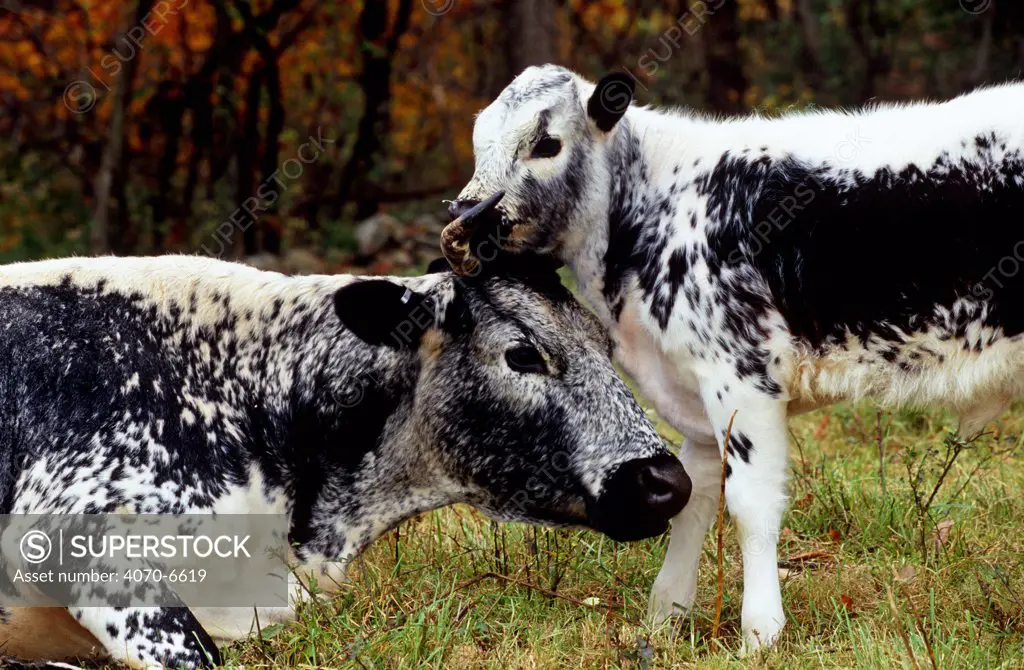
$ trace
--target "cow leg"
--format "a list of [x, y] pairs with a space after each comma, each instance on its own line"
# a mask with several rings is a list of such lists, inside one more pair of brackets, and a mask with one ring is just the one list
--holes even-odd
[[721, 456], [716, 444], [700, 443], [687, 438], [680, 449], [679, 457], [691, 479], [693, 487], [690, 499], [685, 508], [672, 521], [670, 540], [663, 565], [653, 585], [649, 603], [649, 617], [654, 624], [660, 624], [672, 615], [688, 613], [695, 602], [699, 562], [705, 536], [716, 514], [720, 493]]
[[[189, 609], [202, 626], [217, 643], [225, 644], [244, 639], [257, 632], [259, 627], [295, 622], [297, 608], [311, 597], [309, 589], [301, 584], [295, 573], [299, 570], [293, 569], [288, 572], [288, 605], [277, 607], [194, 607]], [[322, 591], [317, 593], [317, 599], [325, 599], [329, 596], [326, 588], [328, 584], [320, 582]]]
[[220, 663], [218, 650], [210, 637], [186, 607], [69, 607], [68, 611], [103, 644], [113, 659], [137, 668], [193, 668], [210, 667]]
[[721, 448], [726, 449], [725, 439], [731, 416], [736, 412], [730, 435], [727, 458], [726, 503], [738, 530], [743, 562], [744, 585], [742, 609], [742, 628], [746, 650], [773, 645], [785, 623], [778, 572], [777, 542], [786, 503], [786, 480], [788, 460], [787, 402], [767, 395], [735, 378], [725, 381], [720, 377], [702, 384], [701, 393]]

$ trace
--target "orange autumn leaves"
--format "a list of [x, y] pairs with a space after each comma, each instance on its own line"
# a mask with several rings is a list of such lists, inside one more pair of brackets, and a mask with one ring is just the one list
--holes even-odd
[[[128, 60], [138, 59], [126, 133], [127, 146], [136, 151], [144, 149], [136, 130], [147, 104], [163, 82], [183, 83], [203, 67], [218, 35], [217, 14], [212, 0], [156, 0], [143, 21], [135, 22], [137, 2], [117, 3], [106, 0], [54, 0], [52, 12], [26, 7], [17, 14], [0, 13], [0, 94], [11, 94], [21, 103], [29, 103], [40, 128], [70, 122], [87, 135], [99, 140], [109, 119], [116, 80]], [[454, 155], [453, 164], [471, 158], [470, 133], [471, 114], [488, 101], [471, 94], [478, 74], [457, 33], [466, 26], [468, 4], [456, 3], [441, 17], [422, 10], [417, 1], [396, 58], [391, 105], [392, 132], [388, 168], [401, 171], [423, 152], [442, 146]], [[305, 0], [283, 14], [277, 26], [265, 36], [272, 47], [310, 13], [299, 36], [280, 54], [279, 69], [288, 125], [301, 131], [321, 124], [342, 127], [357, 114], [359, 94], [356, 78], [361, 70], [357, 29], [361, 3], [327, 3]], [[261, 66], [261, 56], [250, 48], [237, 64], [232, 87], [218, 86], [213, 94], [215, 106], [234, 107], [240, 116], [249, 77]], [[232, 33], [241, 35], [244, 23], [231, 0], [224, 2]], [[272, 6], [272, 0], [251, 0], [251, 12], [257, 16]], [[264, 101], [259, 120], [265, 124], [268, 110]], [[389, 2], [392, 16], [397, 12], [398, 1]], [[66, 91], [69, 104], [61, 100]]]

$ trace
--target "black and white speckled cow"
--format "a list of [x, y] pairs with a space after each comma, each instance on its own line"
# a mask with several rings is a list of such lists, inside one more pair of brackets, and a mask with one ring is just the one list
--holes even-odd
[[747, 647], [773, 643], [784, 624], [775, 546], [785, 504], [789, 415], [846, 399], [874, 397], [885, 405], [940, 405], [960, 413], [962, 434], [976, 433], [1022, 391], [1024, 343], [1024, 84], [1012, 84], [980, 90], [948, 102], [873, 106], [857, 112], [813, 111], [771, 119], [757, 116], [725, 120], [632, 106], [633, 82], [627, 74], [611, 74], [596, 85], [559, 66], [524, 70], [477, 118], [473, 135], [476, 172], [451, 209], [456, 216], [467, 204], [503, 190], [505, 195], [491, 220], [446, 231], [446, 255], [456, 268], [472, 266], [474, 237], [496, 227], [509, 250], [544, 252], [567, 264], [616, 342], [616, 356], [663, 417], [688, 437], [681, 456], [695, 486], [693, 500], [674, 521], [666, 562], [654, 585], [649, 609], [656, 621], [693, 606], [701, 545], [719, 502], [720, 452], [731, 416], [737, 411], [728, 452], [726, 500], [741, 537], [745, 582], [741, 622]]
[[[584, 525], [625, 541], [659, 534], [686, 503], [690, 482], [611, 365], [610, 342], [600, 324], [562, 287], [555, 272], [516, 265], [463, 280], [446, 271], [413, 278], [289, 277], [210, 259], [170, 255], [156, 258], [66, 259], [0, 267], [0, 500], [5, 513], [288, 513], [296, 558], [326, 585], [341, 577], [341, 566], [375, 538], [413, 514], [456, 502], [470, 503], [497, 518], [559, 525]], [[78, 608], [67, 610], [113, 659], [135, 665], [202, 666], [218, 658], [213, 638], [245, 636], [250, 630], [251, 608]], [[45, 655], [56, 648], [75, 654], [21, 610], [0, 611], [0, 654]]]

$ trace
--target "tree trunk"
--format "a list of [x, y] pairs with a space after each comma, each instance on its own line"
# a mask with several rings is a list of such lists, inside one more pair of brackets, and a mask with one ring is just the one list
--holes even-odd
[[[331, 210], [331, 218], [338, 219], [345, 204], [361, 190], [359, 186], [366, 183], [376, 157], [383, 147], [383, 138], [387, 131], [390, 119], [391, 76], [393, 60], [399, 39], [408, 27], [412, 6], [412, 0], [401, 0], [394, 26], [387, 37], [388, 8], [386, 0], [365, 0], [359, 23], [359, 33], [363, 66], [359, 81], [363, 94], [363, 113], [358, 126], [356, 142], [342, 172], [338, 196]], [[380, 203], [368, 194], [358, 200], [355, 216], [356, 220], [368, 217], [377, 211]]]
[[[272, 61], [266, 65], [265, 85], [270, 109], [265, 132], [265, 147], [261, 162], [263, 183], [269, 183], [273, 174], [279, 167], [279, 138], [284, 128], [285, 116], [279, 70], [277, 61]], [[276, 217], [262, 218], [258, 226], [260, 230], [262, 249], [273, 254], [280, 254], [282, 231]], [[269, 213], [275, 212], [278, 199], [274, 199], [274, 203], [267, 203]]]
[[504, 0], [500, 6], [503, 40], [502, 49], [504, 58], [497, 60], [495, 76], [488, 77], [488, 89], [482, 92], [489, 98], [494, 98], [506, 87], [511, 80], [529, 66], [556, 62], [554, 17], [556, 7], [555, 0]]
[[747, 83], [742, 67], [742, 55], [739, 45], [739, 38], [737, 2], [729, 0], [716, 9], [714, 14], [707, 17], [700, 31], [703, 43], [705, 65], [709, 78], [709, 88], [708, 103], [712, 110], [728, 114], [735, 114], [743, 110], [743, 95], [747, 87]]
[[509, 43], [507, 48], [513, 77], [529, 66], [555, 62], [555, 39], [554, 16], [555, 6], [553, 0], [506, 0], [504, 7], [509, 21], [506, 35]]
[[869, 100], [875, 96], [878, 79], [892, 71], [892, 62], [885, 50], [884, 45], [877, 44], [886, 31], [882, 24], [876, 0], [852, 0], [846, 8], [846, 17], [852, 39], [865, 64], [865, 74], [857, 99], [851, 102], [859, 104]]
[[[237, 152], [238, 177], [236, 195], [240, 208], [251, 198], [257, 198], [259, 207], [268, 209], [255, 217], [247, 209], [245, 215], [247, 223], [243, 239], [244, 252], [251, 255], [263, 251], [279, 254], [281, 245], [281, 229], [273, 224], [267, 214], [276, 208], [277, 198], [267, 199], [257, 197], [257, 192], [271, 189], [278, 194], [275, 174], [278, 170], [279, 139], [286, 123], [278, 60], [282, 52], [287, 49], [310, 23], [313, 16], [311, 9], [291, 31], [280, 35], [278, 45], [274, 48], [267, 39], [267, 33], [274, 29], [282, 16], [299, 5], [299, 0], [275, 0], [267, 11], [259, 15], [253, 15], [249, 3], [241, 0], [234, 0], [233, 4], [243, 19], [243, 34], [249, 41], [248, 45], [259, 53], [263, 63], [251, 78], [248, 90], [242, 143]], [[268, 96], [269, 112], [264, 139], [264, 152], [259, 159], [260, 136], [258, 126], [262, 88], [266, 90]], [[263, 178], [257, 186], [254, 181], [258, 161]]]
[[800, 23], [804, 38], [801, 46], [800, 61], [806, 80], [807, 85], [815, 92], [821, 91], [826, 74], [826, 70], [822, 56], [822, 49], [820, 29], [818, 17], [813, 8], [813, 0], [796, 0], [795, 7], [795, 12]]
[[[115, 179], [123, 179], [127, 166], [124, 152], [125, 118], [131, 102], [135, 74], [139, 59], [137, 55], [124, 62], [115, 86], [109, 130], [96, 182], [96, 203], [90, 235], [90, 247], [94, 255], [110, 254], [113, 239], [117, 239], [117, 251], [124, 252], [128, 250], [126, 242], [130, 243], [132, 238], [129, 230], [111, 231]], [[134, 14], [128, 14], [115, 44], [121, 45], [127, 41], [127, 31], [141, 22], [152, 6], [154, 0], [140, 0]], [[126, 223], [129, 219], [125, 206], [122, 189], [117, 189], [123, 196], [117, 206], [122, 209], [119, 219]]]
[[[254, 196], [256, 191], [255, 179], [260, 138], [258, 125], [261, 94], [265, 77], [265, 69], [260, 68], [250, 77], [241, 139], [236, 156], [237, 176], [235, 198], [236, 206], [242, 207], [247, 199]], [[251, 216], [246, 212], [242, 223], [244, 252], [249, 256], [259, 251], [258, 229], [257, 220], [250, 220]], [[232, 247], [236, 248], [235, 240], [236, 236], [233, 231]]]
[[177, 221], [181, 214], [180, 210], [172, 205], [171, 195], [173, 191], [172, 179], [177, 166], [177, 160], [182, 136], [185, 107], [182, 87], [176, 82], [163, 82], [158, 93], [147, 106], [146, 114], [157, 120], [157, 126], [164, 136], [164, 149], [157, 167], [157, 187], [150, 199], [153, 215], [153, 247], [158, 250], [164, 248], [166, 233], [164, 229], [167, 220]]
[[120, 102], [124, 86], [124, 73], [117, 81], [115, 90], [114, 107], [111, 117], [107, 141], [96, 182], [96, 203], [90, 236], [90, 247], [93, 255], [101, 255], [110, 253], [109, 233], [110, 204], [115, 165], [119, 163], [121, 148], [124, 117]]
[[974, 67], [968, 78], [969, 86], [977, 86], [983, 83], [988, 75], [993, 46], [994, 27], [997, 9], [993, 0], [984, 15], [982, 36], [976, 54]]

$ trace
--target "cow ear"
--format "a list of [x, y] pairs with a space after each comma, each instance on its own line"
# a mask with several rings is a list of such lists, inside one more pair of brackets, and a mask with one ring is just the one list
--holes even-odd
[[417, 292], [387, 280], [374, 279], [370, 280], [357, 280], [339, 289], [334, 296], [335, 310], [343, 326], [364, 342], [373, 346], [387, 346], [394, 349], [404, 349], [417, 347], [424, 332], [434, 325], [434, 314], [433, 303]]
[[446, 332], [457, 336], [471, 332], [476, 324], [468, 302], [465, 297], [465, 288], [456, 280], [453, 296], [445, 308], [442, 326]]
[[587, 104], [587, 113], [601, 132], [609, 132], [626, 112], [633, 98], [635, 87], [634, 79], [630, 75], [620, 72], [606, 74], [598, 83]]
[[432, 274], [450, 271], [452, 269], [447, 259], [442, 256], [431, 261], [428, 265], [425, 274]]

